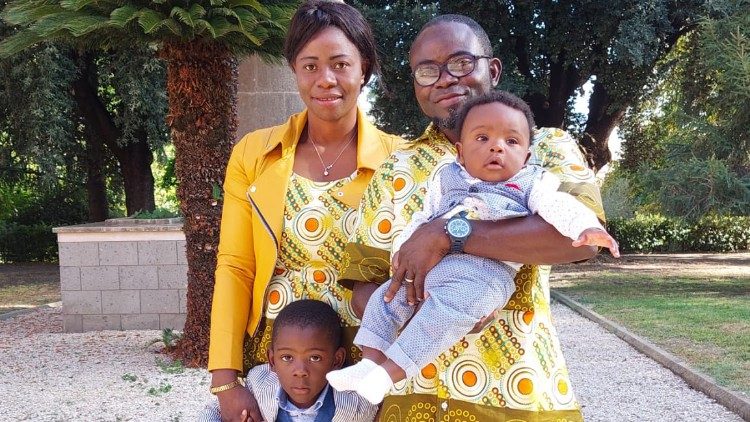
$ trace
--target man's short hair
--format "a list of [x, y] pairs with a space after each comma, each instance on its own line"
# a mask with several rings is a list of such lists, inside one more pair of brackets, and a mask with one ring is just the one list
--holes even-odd
[[484, 29], [474, 20], [464, 15], [452, 14], [443, 14], [435, 17], [424, 25], [417, 36], [417, 38], [428, 28], [444, 23], [458, 23], [463, 24], [469, 27], [478, 39], [482, 50], [481, 54], [492, 57], [494, 53], [488, 36]]
[[330, 340], [336, 349], [342, 346], [342, 330], [340, 318], [330, 305], [322, 301], [305, 299], [291, 302], [280, 311], [273, 324], [272, 335], [272, 346], [274, 343], [279, 330], [286, 327], [313, 328], [319, 329], [328, 334]]
[[526, 117], [530, 133], [529, 141], [533, 140], [533, 132], [535, 125], [533, 113], [527, 103], [517, 96], [506, 91], [493, 90], [486, 94], [477, 96], [466, 101], [461, 107], [457, 113], [456, 122], [456, 126], [462, 135], [464, 122], [471, 109], [477, 106], [494, 103], [499, 103], [522, 112]]

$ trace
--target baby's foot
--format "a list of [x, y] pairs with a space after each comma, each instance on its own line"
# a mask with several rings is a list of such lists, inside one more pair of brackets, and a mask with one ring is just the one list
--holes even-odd
[[374, 361], [368, 359], [364, 359], [357, 364], [338, 370], [332, 371], [326, 374], [326, 377], [330, 385], [335, 389], [339, 391], [356, 390], [361, 382], [368, 373], [378, 366]]
[[360, 395], [371, 403], [377, 405], [383, 401], [385, 394], [389, 392], [393, 385], [393, 383], [387, 371], [381, 366], [377, 366], [371, 371], [370, 371], [360, 383], [356, 391]]

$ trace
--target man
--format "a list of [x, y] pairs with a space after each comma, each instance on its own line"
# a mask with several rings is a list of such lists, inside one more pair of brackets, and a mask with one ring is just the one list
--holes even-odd
[[[581, 420], [580, 407], [574, 397], [555, 331], [551, 324], [549, 305], [548, 267], [525, 265], [515, 278], [516, 290], [505, 308], [488, 317], [486, 326], [478, 328], [425, 367], [416, 377], [396, 385], [381, 407], [380, 420], [439, 421], [470, 420], [482, 421], [517, 420]], [[406, 149], [391, 156], [376, 173], [364, 195], [354, 236], [346, 251], [347, 270], [342, 277], [343, 285], [353, 285], [355, 292], [354, 308], [357, 312], [364, 306], [363, 293], [388, 279], [392, 242], [414, 213], [421, 209], [425, 187], [439, 168], [453, 161], [460, 128], [455, 127], [452, 114], [467, 99], [490, 91], [499, 81], [502, 67], [499, 59], [494, 58], [486, 33], [476, 22], [463, 16], [445, 15], [435, 18], [424, 26], [412, 45], [410, 59], [416, 97], [422, 110], [434, 122]], [[461, 222], [434, 221], [423, 226], [402, 246], [393, 270], [393, 281], [405, 283], [410, 298], [422, 299], [425, 293], [422, 288], [426, 273], [448, 252], [462, 252], [495, 259], [533, 264], [550, 264], [588, 259], [597, 252], [592, 248], [573, 248], [570, 241], [536, 215], [497, 222], [472, 221], [453, 233], [448, 227], [462, 227]], [[574, 141], [560, 129], [541, 129], [535, 134], [530, 161], [543, 166], [562, 180], [561, 189], [572, 194], [603, 218], [600, 196], [593, 177]]]

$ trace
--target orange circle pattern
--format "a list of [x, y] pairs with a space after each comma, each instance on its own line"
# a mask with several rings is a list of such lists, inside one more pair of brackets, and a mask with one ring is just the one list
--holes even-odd
[[324, 272], [319, 270], [315, 270], [314, 272], [313, 270], [313, 280], [318, 283], [322, 283], [326, 281], [326, 276]]
[[383, 219], [385, 220], [381, 220], [378, 224], [378, 231], [383, 234], [384, 234], [388, 233], [391, 229], [391, 222], [387, 220]]
[[279, 303], [280, 297], [280, 293], [277, 291], [271, 291], [269, 294], [269, 302], [273, 305], [275, 305]]
[[305, 221], [304, 225], [306, 230], [313, 232], [317, 230], [319, 226], [319, 221], [314, 218], [310, 218]]
[[421, 373], [424, 378], [429, 379], [433, 379], [437, 374], [437, 370], [436, 366], [432, 363], [431, 363], [421, 369]]
[[521, 394], [526, 395], [530, 395], [533, 391], [533, 382], [528, 378], [522, 378], [518, 383], [518, 390]]
[[465, 385], [469, 387], [473, 387], [477, 384], [478, 378], [477, 380], [477, 376], [474, 372], [470, 371], [467, 371], [462, 374], [462, 380]]

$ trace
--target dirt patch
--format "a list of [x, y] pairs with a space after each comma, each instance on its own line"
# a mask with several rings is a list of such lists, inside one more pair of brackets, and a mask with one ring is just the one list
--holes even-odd
[[569, 278], [579, 278], [595, 272], [615, 272], [621, 274], [646, 274], [653, 275], [657, 274], [667, 277], [712, 277], [716, 278], [735, 277], [750, 277], [750, 252], [743, 252], [739, 253], [715, 254], [636, 254], [624, 255], [618, 259], [602, 254], [591, 260], [580, 264], [554, 265], [551, 277], [551, 281]]
[[33, 307], [48, 303], [60, 301], [60, 289], [59, 268], [58, 264], [42, 263], [25, 263], [21, 264], [0, 264], [0, 313], [4, 313], [19, 309]]

